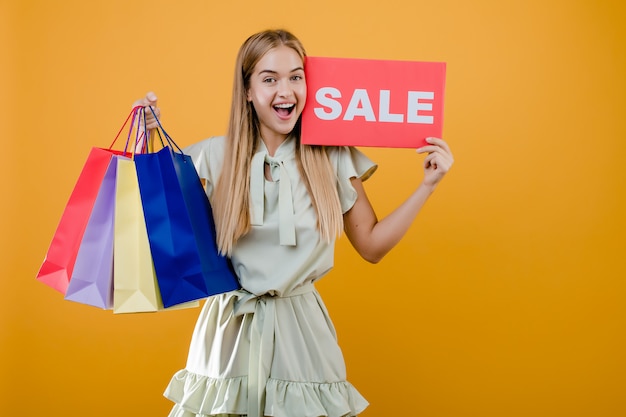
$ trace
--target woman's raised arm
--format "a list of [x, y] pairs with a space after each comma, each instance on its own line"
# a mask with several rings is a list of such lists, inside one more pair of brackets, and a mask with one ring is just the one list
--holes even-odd
[[418, 149], [417, 152], [428, 154], [424, 160], [424, 177], [421, 184], [403, 203], [387, 216], [379, 221], [367, 196], [360, 179], [352, 178], [352, 184], [357, 192], [357, 199], [353, 207], [344, 214], [344, 228], [347, 236], [353, 246], [364, 259], [373, 263], [379, 262], [403, 237], [429, 197], [453, 164], [453, 156], [447, 143], [441, 139], [435, 138], [428, 138], [428, 145]]

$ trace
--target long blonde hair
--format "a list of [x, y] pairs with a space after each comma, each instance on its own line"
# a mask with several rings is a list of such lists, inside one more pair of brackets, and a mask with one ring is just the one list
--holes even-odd
[[[231, 255], [233, 247], [237, 240], [250, 231], [250, 163], [258, 145], [259, 138], [259, 121], [252, 105], [247, 99], [250, 78], [257, 63], [268, 51], [282, 45], [289, 47], [296, 51], [304, 62], [306, 54], [301, 42], [292, 34], [284, 30], [267, 30], [250, 36], [240, 48], [236, 61], [231, 108], [227, 137], [224, 165], [214, 193], [213, 205], [217, 234], [217, 245], [222, 254]], [[300, 144], [300, 121], [291, 134], [295, 136], [296, 144], [296, 157], [301, 175], [309, 193], [318, 218], [317, 226], [322, 238], [329, 242], [342, 232], [343, 221], [334, 172], [324, 147], [304, 145]]]

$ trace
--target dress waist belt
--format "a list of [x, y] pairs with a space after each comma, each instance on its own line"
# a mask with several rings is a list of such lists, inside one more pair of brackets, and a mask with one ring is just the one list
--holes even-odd
[[263, 417], [265, 405], [265, 391], [273, 359], [275, 327], [276, 301], [282, 299], [314, 292], [315, 288], [313, 284], [308, 284], [297, 288], [289, 294], [281, 296], [274, 296], [269, 294], [255, 295], [243, 289], [236, 291], [237, 300], [235, 301], [234, 310], [235, 315], [253, 314], [250, 331], [250, 345], [248, 379], [248, 417]]

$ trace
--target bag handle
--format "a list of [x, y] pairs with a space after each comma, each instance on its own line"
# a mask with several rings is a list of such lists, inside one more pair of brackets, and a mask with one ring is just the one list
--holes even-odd
[[[141, 131], [140, 124], [141, 117], [143, 116], [145, 127], [145, 110], [143, 106], [134, 106], [132, 109], [108, 149], [111, 150], [126, 127], [130, 119], [130, 126], [128, 132], [127, 139], [124, 147], [123, 154], [125, 156], [129, 153], [131, 153], [133, 158], [137, 150], [136, 148], [143, 138], [146, 137], [145, 132]], [[135, 137], [134, 141], [135, 145], [133, 151], [129, 151], [133, 129], [135, 132]], [[145, 152], [145, 142], [141, 147], [140, 153]]]
[[[159, 119], [155, 113], [153, 108], [149, 107], [156, 121], [157, 121], [158, 127], [155, 129], [159, 137], [161, 143], [164, 148], [166, 146], [163, 138], [164, 136], [167, 143], [174, 152], [174, 148], [178, 150], [178, 153], [183, 154], [182, 150], [165, 130], [162, 125]], [[144, 114], [144, 127], [145, 125], [145, 112]], [[163, 135], [160, 135], [162, 131]], [[148, 139], [145, 141], [148, 142]]]
[[[151, 143], [150, 132], [145, 128], [146, 124], [146, 107], [139, 105], [133, 107], [108, 149], [112, 149], [119, 137], [126, 127], [130, 119], [130, 124], [126, 141], [122, 155], [132, 154], [132, 159], [136, 153], [146, 153], [151, 151], [149, 148]], [[165, 130], [162, 125], [153, 108], [149, 107], [158, 125], [155, 129], [161, 143], [163, 147], [169, 146], [174, 151], [183, 154], [182, 150]], [[133, 150], [129, 149], [131, 143], [131, 139], [133, 131], [135, 132], [134, 145]], [[143, 120], [144, 129], [141, 129], [141, 121]], [[140, 143], [141, 146], [138, 150], [137, 148]]]
[[134, 107], [133, 107], [114, 139], [110, 145], [108, 149], [112, 149], [122, 132], [126, 127], [126, 126], [131, 118], [132, 116], [131, 126], [131, 130], [129, 130], [129, 135], [127, 139], [127, 142], [124, 148], [126, 152], [130, 138], [130, 133], [132, 130], [132, 126], [134, 125], [137, 112], [143, 107], [141, 106], [136, 106]]

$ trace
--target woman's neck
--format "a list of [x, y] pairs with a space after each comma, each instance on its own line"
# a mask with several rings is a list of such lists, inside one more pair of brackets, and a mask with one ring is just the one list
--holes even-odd
[[277, 150], [283, 142], [285, 142], [289, 136], [287, 135], [270, 135], [267, 137], [263, 137], [261, 138], [264, 143], [268, 153], [270, 156], [274, 156]]

